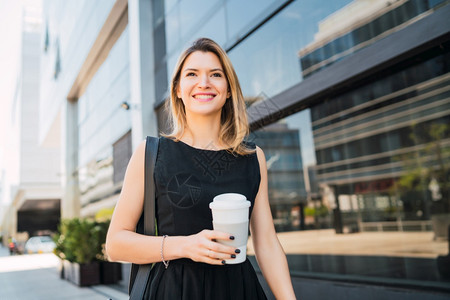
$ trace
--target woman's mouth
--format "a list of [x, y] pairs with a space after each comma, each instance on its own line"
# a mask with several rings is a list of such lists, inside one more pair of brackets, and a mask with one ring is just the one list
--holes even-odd
[[196, 94], [192, 96], [194, 97], [193, 98], [198, 101], [203, 102], [205, 102], [213, 100], [216, 95], [214, 94]]

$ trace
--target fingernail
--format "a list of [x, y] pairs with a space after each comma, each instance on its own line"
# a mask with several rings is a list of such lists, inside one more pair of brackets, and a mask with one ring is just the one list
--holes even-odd
[[235, 252], [236, 253], [240, 254], [238, 253], [240, 253], [240, 249], [236, 249]]
[[236, 255], [235, 254], [231, 254], [231, 258], [236, 258]]
[[221, 263], [224, 265], [226, 264], [226, 261], [224, 260], [223, 259]]
[[230, 240], [234, 240], [236, 238], [234, 236], [230, 236], [229, 238]]

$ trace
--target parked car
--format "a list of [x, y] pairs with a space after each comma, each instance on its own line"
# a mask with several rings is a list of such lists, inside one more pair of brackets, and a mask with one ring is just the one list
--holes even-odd
[[53, 251], [56, 246], [50, 236], [34, 236], [36, 237], [32, 237], [26, 242], [25, 247], [25, 253], [31, 254], [34, 253], [49, 253], [53, 252]]

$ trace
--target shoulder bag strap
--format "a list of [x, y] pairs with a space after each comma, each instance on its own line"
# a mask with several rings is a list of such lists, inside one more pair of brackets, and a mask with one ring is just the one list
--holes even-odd
[[[154, 171], [157, 154], [158, 153], [159, 139], [155, 137], [150, 137], [148, 136], [146, 140], [145, 159], [145, 183], [144, 202], [143, 213], [144, 235], [157, 235], [155, 212], [155, 198]], [[150, 272], [154, 264], [134, 265], [133, 263], [132, 268], [138, 268], [135, 278], [134, 279], [132, 273], [130, 277], [130, 300], [140, 300], [143, 298]], [[140, 221], [142, 221], [142, 216]]]
[[158, 151], [159, 139], [155, 137], [150, 137], [148, 136], [146, 141], [145, 162], [145, 181], [144, 204], [144, 233], [147, 235], [157, 235], [155, 223], [156, 218], [155, 209], [155, 198], [154, 171], [156, 160], [157, 155]]

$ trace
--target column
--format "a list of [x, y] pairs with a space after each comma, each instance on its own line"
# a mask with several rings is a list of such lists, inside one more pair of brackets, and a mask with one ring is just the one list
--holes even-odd
[[64, 175], [63, 183], [64, 187], [63, 197], [61, 201], [61, 218], [72, 218], [80, 216], [80, 206], [81, 208], [78, 176], [78, 103], [75, 99], [74, 101], [66, 101], [65, 104], [63, 123], [65, 120], [65, 128], [64, 133], [65, 137], [62, 141], [64, 145], [63, 147], [64, 159], [64, 165], [65, 169], [63, 173]]
[[156, 114], [154, 108], [155, 101], [154, 58], [152, 5], [152, 1], [144, 0], [128, 0], [128, 17], [130, 57], [130, 102], [140, 109], [131, 109], [132, 127], [132, 144], [133, 150], [147, 135], [158, 136]]

